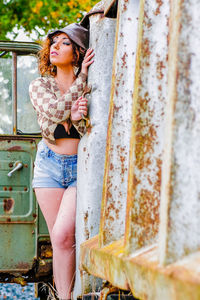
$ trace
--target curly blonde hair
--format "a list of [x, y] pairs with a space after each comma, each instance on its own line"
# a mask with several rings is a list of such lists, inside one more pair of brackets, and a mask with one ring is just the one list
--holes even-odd
[[[48, 75], [55, 77], [57, 73], [57, 67], [51, 64], [50, 59], [50, 48], [52, 44], [52, 36], [51, 38], [47, 37], [44, 41], [42, 47], [42, 48], [39, 52], [39, 66], [38, 66], [40, 74], [43, 76]], [[69, 38], [72, 44], [73, 56], [74, 60], [73, 61], [73, 65], [79, 69], [77, 71], [76, 74], [77, 77], [81, 70], [81, 65], [85, 55], [86, 51], [75, 43]]]

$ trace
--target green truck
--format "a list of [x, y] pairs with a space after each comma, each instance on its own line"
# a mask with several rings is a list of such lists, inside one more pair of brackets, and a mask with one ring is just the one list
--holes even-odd
[[37, 145], [41, 138], [40, 133], [35, 114], [30, 101], [28, 90], [30, 82], [38, 76], [37, 55], [40, 45], [35, 43], [2, 41], [0, 43], [0, 154], [0, 234], [1, 238], [0, 249], [0, 282], [15, 282], [23, 284], [27, 282], [49, 281], [52, 273], [52, 253], [47, 226], [36, 201], [34, 192], [31, 186], [35, 156]]

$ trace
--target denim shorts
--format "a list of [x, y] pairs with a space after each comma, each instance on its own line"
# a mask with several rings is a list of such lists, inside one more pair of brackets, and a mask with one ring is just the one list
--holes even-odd
[[50, 149], [48, 147], [42, 139], [38, 145], [38, 149], [35, 161], [34, 173], [34, 177], [32, 183], [32, 188], [41, 188], [39, 187], [48, 188], [65, 188], [72, 187], [76, 186], [77, 176], [77, 155], [66, 155], [58, 154], [54, 152]]

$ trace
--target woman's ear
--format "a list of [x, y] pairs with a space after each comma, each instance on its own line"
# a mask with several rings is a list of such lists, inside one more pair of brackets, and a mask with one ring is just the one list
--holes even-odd
[[76, 58], [75, 65], [78, 65], [79, 60], [80, 56], [80, 51], [79, 53], [78, 49], [76, 49], [76, 56], [77, 54]]

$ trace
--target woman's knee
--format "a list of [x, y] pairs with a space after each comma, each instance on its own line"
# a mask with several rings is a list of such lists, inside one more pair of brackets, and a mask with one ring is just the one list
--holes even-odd
[[74, 245], [75, 241], [75, 237], [74, 230], [70, 230], [66, 231], [66, 228], [63, 230], [55, 224], [52, 231], [51, 236], [52, 247], [55, 248], [65, 249], [70, 248]]

